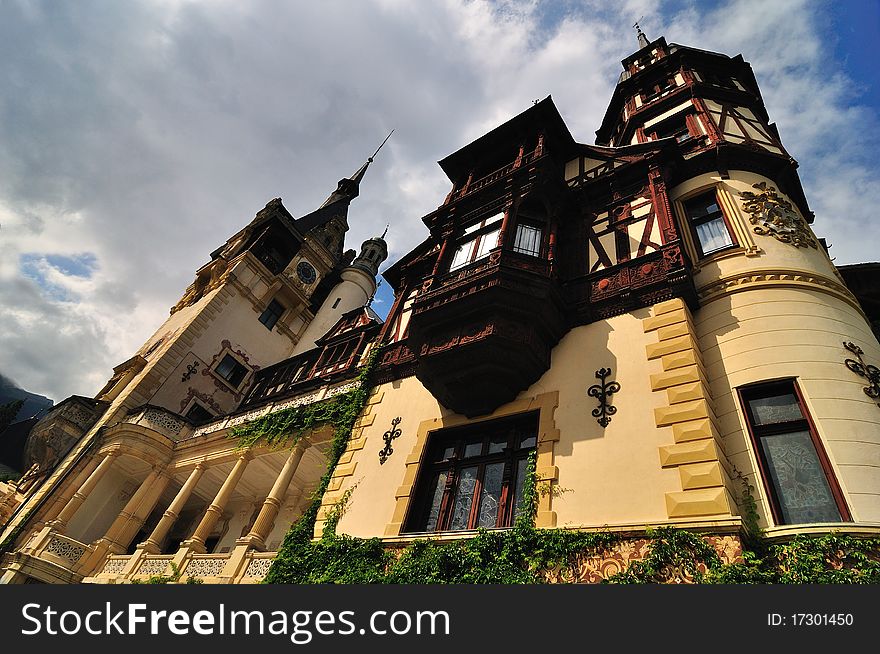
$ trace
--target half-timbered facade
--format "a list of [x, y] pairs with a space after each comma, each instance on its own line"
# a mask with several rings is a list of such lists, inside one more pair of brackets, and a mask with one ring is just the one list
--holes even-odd
[[[642, 547], [647, 527], [668, 525], [702, 532], [728, 562], [739, 556], [747, 487], [752, 487], [760, 525], [771, 539], [837, 530], [880, 535], [880, 386], [874, 263], [837, 269], [810, 225], [814, 221], [792, 160], [769, 118], [751, 67], [743, 59], [646, 38], [639, 32], [639, 49], [627, 58], [593, 146], [576, 141], [549, 97], [439, 161], [452, 187], [436, 209], [422, 218], [428, 235], [384, 272], [396, 300], [383, 322], [366, 302], [387, 252], [383, 239], [370, 239], [356, 259], [342, 255], [345, 216], [332, 208], [354, 197], [363, 168], [314, 213], [293, 222], [280, 203], [227, 244], [202, 270], [170, 318], [205, 305], [199, 329], [227, 314], [226, 332], [209, 332], [220, 348], [193, 359], [184, 327], [150, 340], [97, 397], [116, 420], [101, 418], [5, 527], [17, 545], [4, 561], [4, 580], [121, 582], [177, 568], [210, 581], [253, 582], [263, 577], [284, 530], [300, 513], [326, 459], [327, 434], [317, 429], [292, 452], [235, 450], [226, 436], [231, 427], [289, 406], [321, 401], [348, 388], [371, 348], [381, 346], [373, 391], [323, 494], [314, 533], [320, 537], [329, 513], [347, 498], [337, 531], [398, 547], [417, 538], [468, 538], [478, 529], [508, 529], [519, 511], [527, 462], [534, 454], [539, 489], [537, 527], [613, 531], [630, 538], [604, 559], [583, 564], [578, 579], [595, 581], [619, 570]], [[113, 389], [140, 384], [156, 353], [166, 357], [149, 406]], [[250, 313], [223, 313], [223, 305], [247, 301]]]

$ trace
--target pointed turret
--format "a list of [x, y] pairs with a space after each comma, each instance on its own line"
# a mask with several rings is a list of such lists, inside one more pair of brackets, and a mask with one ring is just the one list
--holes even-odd
[[304, 234], [309, 234], [337, 256], [341, 258], [343, 251], [343, 237], [349, 226], [347, 220], [347, 213], [350, 202], [359, 195], [359, 186], [369, 166], [373, 161], [376, 155], [394, 131], [393, 129], [373, 154], [351, 177], [340, 179], [337, 188], [317, 210], [300, 218], [296, 222], [296, 227]]

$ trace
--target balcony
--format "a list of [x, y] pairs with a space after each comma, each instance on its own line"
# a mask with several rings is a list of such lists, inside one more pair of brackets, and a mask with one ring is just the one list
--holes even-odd
[[447, 203], [458, 200], [481, 189], [485, 188], [498, 181], [503, 179], [522, 167], [534, 163], [544, 155], [542, 147], [536, 149], [519, 157], [514, 161], [484, 176], [465, 184], [463, 187], [454, 190], [447, 199]]
[[466, 267], [428, 280], [414, 302], [409, 331], [408, 346], [417, 359], [416, 376], [444, 406], [469, 417], [486, 414], [514, 398], [538, 379], [549, 367], [551, 350], [565, 331], [565, 323], [562, 300], [551, 274], [549, 261], [508, 251], [495, 250], [489, 256]]

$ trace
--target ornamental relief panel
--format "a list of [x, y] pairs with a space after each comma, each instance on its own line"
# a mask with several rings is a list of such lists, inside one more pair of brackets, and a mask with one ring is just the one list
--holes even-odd
[[[650, 555], [653, 542], [649, 539], [643, 538], [622, 541], [603, 550], [594, 552], [585, 552], [575, 555], [569, 565], [563, 565], [539, 571], [540, 576], [545, 583], [601, 583], [616, 574], [626, 571], [632, 564], [645, 559]], [[731, 564], [742, 560], [742, 546], [738, 536], [704, 536], [705, 541], [715, 550], [723, 564]], [[687, 584], [694, 583], [693, 573], [681, 567], [669, 565], [660, 571], [666, 583]], [[705, 564], [699, 563], [696, 568], [703, 574], [707, 571]]]
[[754, 233], [765, 236], [772, 236], [781, 242], [788, 243], [797, 247], [810, 247], [816, 249], [818, 244], [804, 220], [796, 213], [791, 203], [781, 198], [775, 187], [768, 186], [766, 182], [760, 182], [752, 185], [758, 192], [745, 191], [739, 192], [744, 201], [743, 206], [744, 210], [749, 216], [749, 221], [753, 226]]

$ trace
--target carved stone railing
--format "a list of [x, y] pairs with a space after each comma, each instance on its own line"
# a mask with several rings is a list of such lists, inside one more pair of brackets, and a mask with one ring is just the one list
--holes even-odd
[[125, 418], [125, 422], [142, 426], [158, 432], [176, 442], [182, 439], [188, 432], [188, 424], [182, 417], [166, 409], [151, 405], [144, 405]]
[[194, 555], [185, 566], [183, 570], [184, 576], [201, 578], [204, 577], [220, 577], [229, 559], [229, 554], [220, 555], [208, 554], [204, 555]]
[[77, 563], [88, 550], [88, 546], [75, 540], [59, 534], [53, 534], [41, 554], [50, 555], [62, 560], [69, 568]]
[[267, 553], [253, 553], [248, 556], [242, 577], [243, 580], [248, 582], [261, 581], [267, 574], [277, 554], [273, 552]]
[[265, 415], [289, 408], [311, 404], [353, 390], [358, 386], [358, 382], [354, 380], [330, 386], [323, 386], [313, 391], [297, 396], [285, 398], [280, 398], [276, 401], [245, 412], [222, 418], [196, 428], [191, 436], [196, 437], [230, 428], [256, 419]]
[[129, 555], [112, 555], [107, 560], [100, 573], [105, 574], [113, 574], [120, 575], [132, 557]]
[[173, 558], [173, 555], [146, 555], [134, 574], [136, 576], [153, 576], [165, 574], [169, 569], [169, 565]]
[[82, 429], [87, 430], [95, 423], [97, 416], [95, 411], [85, 407], [77, 401], [71, 401], [64, 406], [60, 412], [60, 416], [76, 425]]

